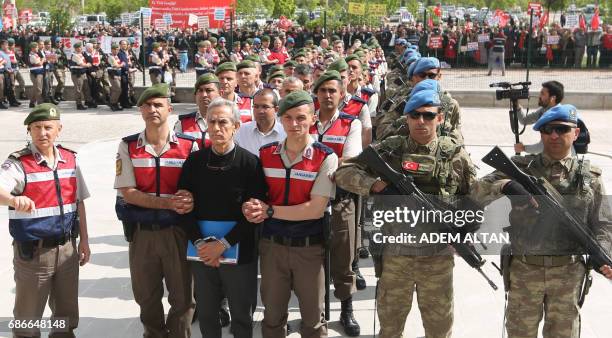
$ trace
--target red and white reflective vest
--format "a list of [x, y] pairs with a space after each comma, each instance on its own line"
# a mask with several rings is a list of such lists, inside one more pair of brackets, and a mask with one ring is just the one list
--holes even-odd
[[[203, 149], [205, 145], [206, 146], [210, 146], [211, 142], [208, 135], [205, 130], [201, 130], [200, 126], [197, 122], [197, 112], [192, 112], [192, 113], [180, 115], [178, 118], [181, 125], [182, 134], [190, 136], [196, 139], [199, 149]], [[204, 145], [202, 141], [202, 140], [204, 140]]]
[[92, 61], [92, 65], [95, 66], [99, 66], [100, 64], [100, 55], [97, 51], [93, 51], [95, 52], [91, 53]]
[[8, 54], [11, 64], [16, 64], [17, 62], [16, 55], [15, 57], [15, 52], [12, 50], [11, 50], [6, 54]]
[[253, 102], [253, 98], [249, 96], [245, 95], [247, 94], [238, 93], [239, 99], [238, 97], [237, 104], [240, 115], [241, 122], [244, 123], [251, 121], [253, 118], [253, 108], [252, 106]]
[[352, 116], [359, 117], [360, 113], [362, 109], [367, 103], [366, 101], [361, 98], [356, 96], [352, 96], [350, 100], [341, 108], [341, 112], [345, 113]]
[[35, 156], [28, 148], [11, 155], [12, 158], [18, 160], [22, 165], [25, 175], [25, 186], [21, 196], [26, 196], [34, 202], [36, 209], [31, 212], [19, 212], [9, 207], [9, 227], [10, 233], [16, 241], [29, 241], [50, 238], [56, 238], [70, 234], [77, 225], [77, 193], [76, 160], [75, 153], [57, 145], [58, 155], [64, 161], [59, 161], [55, 170], [48, 168], [44, 162], [38, 163], [39, 157]]
[[314, 141], [322, 143], [332, 149], [337, 156], [341, 158], [343, 154], [344, 145], [350, 131], [352, 122], [354, 121], [356, 117], [342, 113], [340, 113], [337, 119], [332, 124], [330, 128], [326, 130], [323, 134], [319, 134], [317, 126], [320, 122], [317, 121], [310, 129], [310, 134]]
[[367, 102], [365, 103], [369, 102], [370, 98], [375, 94], [375, 91], [369, 88], [365, 87], [361, 87], [358, 96], [359, 97], [365, 101]]

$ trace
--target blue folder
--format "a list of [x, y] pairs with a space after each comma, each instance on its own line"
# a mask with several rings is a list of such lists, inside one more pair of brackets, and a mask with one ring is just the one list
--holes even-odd
[[[230, 232], [237, 223], [234, 221], [207, 221], [198, 221], [198, 224], [200, 231], [204, 237], [213, 237], [217, 239], [222, 239], [226, 234]], [[223, 264], [238, 264], [239, 246], [239, 242], [223, 252], [220, 262]], [[187, 259], [194, 261], [202, 261], [197, 254], [197, 250], [191, 241], [188, 241], [187, 254]]]

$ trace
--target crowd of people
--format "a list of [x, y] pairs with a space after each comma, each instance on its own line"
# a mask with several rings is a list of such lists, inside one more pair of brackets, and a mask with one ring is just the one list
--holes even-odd
[[[367, 285], [359, 269], [359, 259], [371, 255], [362, 244], [363, 198], [372, 195], [398, 195], [411, 183], [426, 194], [439, 196], [472, 213], [505, 195], [512, 201], [510, 237], [514, 261], [503, 269], [509, 281], [505, 326], [509, 337], [536, 336], [543, 317], [545, 337], [576, 337], [580, 329], [579, 306], [591, 266], [610, 280], [612, 268], [607, 260], [583, 263], [584, 246], [555, 219], [540, 211], [532, 195], [520, 182], [497, 171], [477, 180], [475, 167], [464, 145], [460, 104], [442, 87], [442, 62], [410, 39], [414, 31], [399, 29], [386, 56], [384, 41], [363, 27], [346, 43], [344, 33], [329, 39], [315, 33], [299, 44], [290, 32], [248, 37], [227, 49], [227, 36], [209, 37], [197, 42], [193, 62], [198, 76], [193, 86], [194, 112], [180, 115], [173, 126], [168, 122], [176, 100], [173, 85], [180, 71], [181, 37], [156, 36], [144, 56], [152, 84], [136, 99], [129, 94], [130, 72], [136, 63], [127, 39], [113, 46], [105, 68], [95, 39], [77, 46], [65, 65], [71, 70], [79, 109], [96, 108], [95, 94], [104, 93], [97, 83], [110, 79], [112, 109], [136, 105], [143, 118], [144, 130], [120, 139], [115, 164], [116, 212], [129, 245], [131, 283], [146, 337], [189, 337], [195, 308], [203, 337], [221, 337], [222, 318], [229, 310], [234, 337], [253, 337], [253, 316], [259, 296], [263, 306], [262, 337], [283, 338], [287, 335], [288, 305], [292, 290], [298, 298], [301, 318], [300, 332], [303, 337], [327, 337], [325, 265], [329, 268], [334, 297], [341, 302], [339, 320], [346, 336], [360, 336], [361, 328], [353, 313], [353, 296]], [[41, 318], [48, 296], [54, 318], [67, 318], [69, 338], [78, 324], [78, 264], [86, 264], [90, 255], [84, 199], [90, 197], [74, 151], [54, 144], [61, 130], [59, 107], [52, 103], [62, 95], [49, 95], [51, 87], [43, 85], [59, 66], [43, 41], [29, 43], [30, 76], [37, 89], [31, 111], [24, 122], [32, 137], [31, 144], [9, 156], [0, 169], [0, 204], [9, 206], [9, 230], [14, 239], [15, 319]], [[415, 291], [427, 337], [450, 337], [453, 326], [453, 244], [418, 242], [412, 243], [387, 242], [373, 252], [378, 287], [377, 298], [381, 337], [401, 337]], [[602, 204], [603, 192], [601, 170], [571, 153], [582, 123], [576, 107], [563, 103], [563, 84], [553, 81], [543, 85], [533, 128], [541, 134], [542, 152], [512, 159], [520, 168], [548, 181], [554, 189], [578, 198], [566, 208], [582, 221], [607, 255], [612, 251], [609, 226], [612, 216]], [[374, 150], [393, 170], [413, 178], [399, 183], [380, 171], [381, 166], [361, 156]], [[382, 233], [393, 237], [405, 231], [405, 223], [390, 220], [382, 228]], [[444, 230], [422, 221], [414, 230], [419, 235]], [[37, 336], [37, 328], [15, 327], [16, 337]], [[170, 307], [166, 318], [162, 301], [165, 281]], [[465, 235], [479, 229], [476, 221], [461, 229]], [[526, 147], [517, 142], [517, 151]]]

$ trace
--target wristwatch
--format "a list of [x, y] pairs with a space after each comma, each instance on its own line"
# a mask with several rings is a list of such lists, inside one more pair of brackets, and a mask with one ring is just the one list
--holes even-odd
[[272, 218], [274, 214], [274, 210], [272, 206], [270, 205], [268, 205], [268, 209], [267, 209], [266, 213], [268, 217], [268, 218]]

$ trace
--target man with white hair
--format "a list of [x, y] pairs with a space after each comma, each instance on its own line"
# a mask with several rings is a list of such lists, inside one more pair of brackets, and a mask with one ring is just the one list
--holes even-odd
[[286, 78], [285, 79], [281, 87], [280, 91], [280, 95], [281, 99], [283, 98], [290, 93], [296, 91], [300, 90], [304, 90], [303, 82], [298, 78], [296, 77], [291, 76]]

